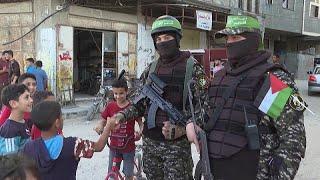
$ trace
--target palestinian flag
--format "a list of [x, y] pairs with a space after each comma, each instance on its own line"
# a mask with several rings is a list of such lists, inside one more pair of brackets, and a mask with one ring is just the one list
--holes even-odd
[[276, 119], [281, 115], [279, 114], [283, 111], [284, 107], [293, 91], [290, 87], [279, 79], [274, 75], [270, 73], [268, 79], [267, 77], [261, 88], [254, 102], [254, 105], [260, 110], [266, 114], [274, 119]]

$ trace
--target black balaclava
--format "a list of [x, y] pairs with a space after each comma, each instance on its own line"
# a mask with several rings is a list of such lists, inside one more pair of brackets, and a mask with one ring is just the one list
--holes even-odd
[[258, 51], [260, 40], [261, 42], [261, 36], [259, 33], [251, 32], [247, 32], [245, 33], [239, 34], [247, 39], [240, 41], [232, 43], [227, 43], [226, 47], [227, 49], [227, 53], [228, 59], [232, 67], [236, 67], [240, 65], [245, 64], [245, 62], [241, 62], [247, 60], [246, 56], [253, 54]]
[[180, 48], [180, 36], [175, 33], [171, 32], [167, 32], [169, 33], [161, 33], [164, 34], [168, 34], [174, 37], [174, 39], [167, 41], [159, 43], [156, 43], [156, 37], [162, 34], [158, 34], [154, 36], [153, 37], [155, 48], [159, 54], [160, 56], [161, 61], [165, 63], [168, 63], [174, 60], [180, 53], [179, 46]]

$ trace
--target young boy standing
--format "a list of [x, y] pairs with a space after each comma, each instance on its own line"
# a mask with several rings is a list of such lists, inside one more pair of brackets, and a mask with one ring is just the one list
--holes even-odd
[[[55, 101], [55, 97], [53, 93], [50, 91], [36, 91], [33, 96], [33, 106], [35, 106], [39, 103], [43, 101]], [[41, 137], [41, 132], [33, 123], [31, 131], [31, 139], [33, 140]], [[60, 130], [59, 129], [58, 134], [62, 134], [62, 130]]]
[[43, 180], [58, 180], [56, 179], [65, 180], [76, 180], [76, 172], [79, 161], [81, 157], [87, 158], [91, 158], [94, 152], [102, 151], [107, 141], [110, 130], [105, 128], [102, 134], [97, 142], [93, 142], [88, 140], [83, 140], [76, 137], [64, 137], [56, 132], [63, 127], [63, 121], [60, 103], [53, 101], [43, 101], [34, 107], [31, 113], [31, 118], [36, 126], [41, 130], [41, 138], [34, 140], [28, 141], [22, 150], [22, 153], [31, 158], [34, 159], [40, 172], [40, 178]]
[[5, 106], [10, 107], [11, 113], [9, 117], [1, 127], [0, 130], [0, 155], [4, 155], [18, 152], [18, 151], [26, 142], [29, 138], [27, 126], [23, 117], [25, 112], [30, 112], [32, 107], [32, 103], [33, 101], [28, 90], [26, 86], [22, 84], [18, 85], [13, 84], [15, 85], [10, 85], [3, 89], [1, 96], [2, 102]]
[[[23, 84], [27, 87], [29, 91], [31, 96], [36, 92], [36, 78], [33, 74], [25, 73], [21, 75], [18, 80], [18, 84]], [[1, 113], [0, 118], [0, 126], [7, 120], [11, 113], [11, 109], [7, 106], [4, 106]], [[31, 128], [32, 122], [28, 120], [30, 120], [30, 112], [26, 112], [24, 115], [24, 120], [26, 120], [28, 128]]]
[[[140, 139], [143, 128], [143, 124], [141, 118], [135, 120], [139, 123], [140, 132], [134, 132], [135, 121], [130, 121], [120, 124], [119, 128], [113, 131], [110, 136], [110, 141], [109, 162], [108, 171], [111, 171], [112, 166], [113, 162], [112, 161], [115, 156], [122, 156], [124, 164], [123, 165], [123, 172], [127, 179], [133, 179], [134, 160], [135, 150], [135, 139]], [[128, 87], [125, 79], [121, 79], [119, 80], [115, 80], [112, 85], [112, 89], [114, 96], [115, 101], [110, 102], [106, 107], [102, 115], [103, 120], [101, 120], [95, 129], [97, 133], [100, 133], [107, 122], [107, 118], [112, 116], [116, 113], [124, 109], [130, 105], [130, 103], [127, 98]]]

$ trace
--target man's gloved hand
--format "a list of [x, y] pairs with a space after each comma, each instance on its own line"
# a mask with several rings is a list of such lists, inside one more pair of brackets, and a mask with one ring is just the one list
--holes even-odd
[[166, 121], [162, 123], [164, 124], [164, 125], [162, 129], [162, 132], [165, 138], [165, 139], [172, 140], [176, 139], [186, 134], [185, 127], [181, 126], [174, 125], [169, 122], [171, 121]]
[[279, 156], [275, 156], [269, 160], [269, 172], [271, 176], [272, 179], [278, 179], [278, 178], [280, 175], [280, 170], [282, 169], [283, 163], [283, 158]]

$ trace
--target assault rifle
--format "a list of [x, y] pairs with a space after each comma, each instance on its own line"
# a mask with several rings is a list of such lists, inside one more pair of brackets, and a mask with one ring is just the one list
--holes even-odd
[[162, 89], [168, 85], [162, 81], [153, 73], [151, 73], [148, 78], [149, 78], [147, 82], [140, 91], [138, 96], [133, 100], [133, 104], [137, 104], [141, 99], [147, 98], [151, 101], [150, 102], [151, 105], [149, 109], [147, 122], [148, 126], [149, 129], [155, 127], [155, 121], [156, 113], [158, 109], [159, 108], [165, 112], [166, 112], [169, 118], [169, 121], [173, 124], [175, 124], [185, 126], [188, 119], [178, 110], [169, 102], [163, 99], [162, 95], [164, 91]]
[[[206, 132], [201, 129], [197, 129], [196, 127], [196, 123], [194, 107], [192, 102], [193, 98], [193, 97], [191, 90], [192, 83], [194, 85], [196, 82], [194, 80], [190, 80], [188, 83], [188, 90], [190, 107], [192, 115], [192, 122], [194, 125], [194, 129], [197, 135], [197, 137], [200, 147], [200, 159], [196, 166], [194, 178], [196, 180], [201, 180], [203, 176], [204, 180], [213, 180], [213, 176], [211, 173], [209, 158], [207, 145], [207, 141]], [[199, 98], [199, 102], [200, 108], [201, 110], [201, 103]]]

